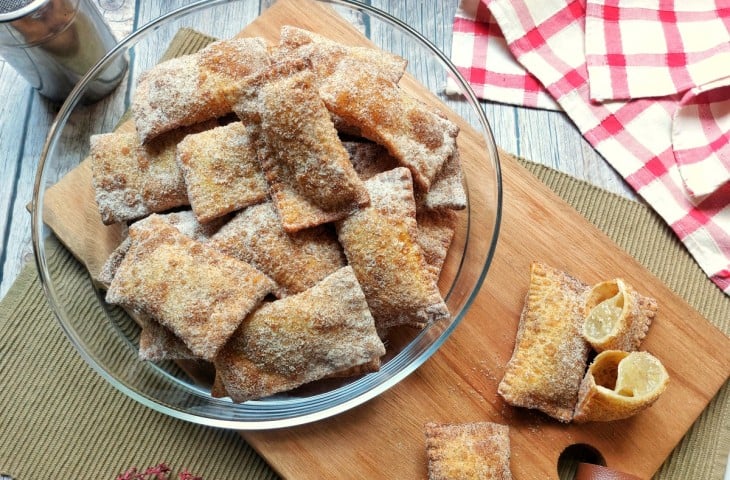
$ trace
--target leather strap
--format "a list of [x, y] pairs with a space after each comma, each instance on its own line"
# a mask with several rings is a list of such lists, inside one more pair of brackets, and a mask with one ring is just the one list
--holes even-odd
[[588, 463], [579, 463], [576, 475], [575, 480], [641, 480], [641, 478], [627, 473], [621, 472], [605, 467]]

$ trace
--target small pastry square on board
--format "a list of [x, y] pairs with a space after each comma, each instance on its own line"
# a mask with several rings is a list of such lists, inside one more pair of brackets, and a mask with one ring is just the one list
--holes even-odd
[[265, 296], [275, 290], [274, 282], [250, 265], [223, 254], [182, 234], [174, 227], [153, 215], [140, 225], [130, 226], [129, 237], [132, 244], [116, 272], [106, 295], [106, 302], [120, 305], [146, 314], [174, 332], [190, 349], [194, 354], [204, 359], [212, 359], [249, 312], [255, 308]]
[[511, 480], [509, 428], [505, 425], [488, 422], [481, 422], [457, 424], [441, 424], [430, 422], [425, 425], [426, 446], [429, 480]]

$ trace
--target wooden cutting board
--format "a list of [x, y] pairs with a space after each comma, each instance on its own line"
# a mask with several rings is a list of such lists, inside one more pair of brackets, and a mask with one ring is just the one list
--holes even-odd
[[[493, 421], [511, 425], [512, 467], [515, 479], [557, 479], [557, 461], [564, 449], [573, 444], [590, 445], [602, 455], [608, 466], [648, 478], [655, 472], [730, 375], [730, 340], [522, 167], [510, 155], [502, 155], [504, 206], [498, 248], [484, 285], [466, 317], [441, 349], [413, 374], [372, 401], [333, 418], [299, 427], [240, 433], [283, 477], [301, 479], [344, 478], [414, 479], [427, 477], [423, 427], [426, 421], [450, 422]], [[604, 424], [564, 425], [537, 413], [505, 405], [495, 391], [512, 351], [518, 320], [529, 279], [529, 263], [536, 259], [570, 272], [589, 284], [621, 275], [641, 291], [656, 297], [661, 309], [642, 347], [660, 357], [672, 377], [669, 388], [653, 407], [629, 420]], [[122, 229], [102, 226], [95, 206], [88, 162], [83, 162], [46, 193], [46, 221], [67, 246], [94, 274], [118, 242]], [[287, 23], [323, 33], [331, 38], [351, 44], [369, 44], [352, 26], [327, 8], [307, 0], [281, 0], [241, 32], [247, 36], [262, 36], [275, 41], [281, 26]], [[476, 179], [484, 167], [478, 133], [461, 121], [460, 147], [467, 178]], [[411, 78], [404, 78], [402, 86], [429, 103], [439, 101]], [[474, 227], [485, 236], [490, 234], [477, 218]]]

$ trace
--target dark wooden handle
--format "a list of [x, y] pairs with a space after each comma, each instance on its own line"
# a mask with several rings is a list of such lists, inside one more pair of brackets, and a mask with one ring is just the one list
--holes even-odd
[[575, 479], [578, 480], [642, 480], [638, 477], [627, 473], [617, 471], [603, 466], [586, 463], [580, 463], [578, 466], [577, 473]]

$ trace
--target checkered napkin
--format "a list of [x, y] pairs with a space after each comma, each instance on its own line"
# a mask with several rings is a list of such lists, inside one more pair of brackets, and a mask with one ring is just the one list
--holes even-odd
[[598, 101], [656, 97], [683, 92], [708, 83], [730, 74], [730, 0], [586, 0], [585, 48], [588, 70], [591, 98]]
[[[728, 132], [724, 122], [730, 113], [721, 91], [715, 88], [712, 94], [700, 85], [684, 94], [598, 103], [592, 99], [586, 52], [586, 0], [484, 0], [478, 3], [464, 0], [455, 21], [454, 52], [470, 51], [471, 59], [483, 60], [483, 55], [476, 52], [477, 40], [482, 41], [485, 29], [490, 37], [495, 30], [488, 21], [496, 22], [512, 55], [528, 72], [536, 77], [550, 95], [574, 122], [587, 140], [665, 220], [687, 247], [707, 275], [726, 293], [730, 295], [730, 183], [699, 189], [709, 193], [699, 196], [687, 188], [675, 152], [683, 165], [704, 165], [707, 159], [720, 165], [719, 171], [728, 166], [728, 158], [722, 154], [727, 142]], [[506, 99], [485, 96], [484, 98], [520, 104], [515, 94]], [[648, 23], [665, 20], [663, 14], [654, 16]], [[693, 70], [696, 62], [685, 62], [687, 71]], [[604, 17], [613, 18], [610, 9], [600, 12]], [[487, 68], [475, 60], [472, 68]], [[703, 100], [713, 100], [707, 107], [700, 105]], [[702, 186], [706, 184], [706, 175], [700, 174]], [[709, 140], [711, 148], [703, 150]], [[470, 68], [461, 64], [462, 71]], [[668, 27], [661, 32], [674, 31]], [[713, 115], [707, 115], [708, 107]]]

